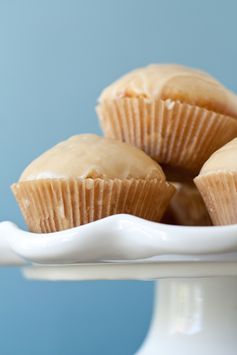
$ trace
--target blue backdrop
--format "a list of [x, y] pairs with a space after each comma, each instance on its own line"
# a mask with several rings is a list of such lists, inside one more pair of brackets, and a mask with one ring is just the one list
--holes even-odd
[[[35, 157], [59, 141], [81, 132], [100, 132], [94, 109], [97, 97], [104, 87], [122, 74], [136, 67], [156, 62], [176, 62], [204, 69], [216, 76], [230, 88], [237, 91], [236, 65], [237, 61], [236, 22], [237, 4], [235, 0], [217, 1], [213, 0], [201, 1], [180, 0], [174, 1], [148, 0], [144, 1], [134, 0], [120, 1], [108, 0], [92, 1], [52, 0], [28, 1], [0, 0], [0, 209], [0, 220], [10, 219], [23, 226], [22, 219], [8, 186], [17, 180], [23, 168]], [[86, 282], [70, 283], [24, 282], [18, 269], [0, 269], [0, 354], [49, 355], [74, 354], [131, 355], [138, 348], [146, 332], [151, 313], [153, 284], [148, 282]]]

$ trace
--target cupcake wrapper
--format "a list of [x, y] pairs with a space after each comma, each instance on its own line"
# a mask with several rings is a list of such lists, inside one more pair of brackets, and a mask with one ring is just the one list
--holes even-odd
[[194, 181], [201, 194], [206, 206], [210, 216], [214, 225], [220, 225], [237, 224], [237, 173], [230, 173], [220, 172], [206, 175], [201, 175], [195, 178]]
[[186, 184], [182, 184], [181, 187], [177, 186], [177, 192], [173, 197], [167, 210], [170, 216], [172, 215], [176, 223], [175, 224], [183, 225], [196, 226], [206, 226], [211, 225], [210, 219], [206, 207], [200, 194], [194, 184], [190, 185]]
[[27, 224], [31, 231], [40, 233], [53, 232], [70, 228], [94, 221], [110, 215], [122, 213], [132, 214], [150, 220], [159, 221], [163, 214], [175, 190], [174, 186], [162, 181], [155, 179], [126, 179], [122, 180], [118, 179], [111, 180], [93, 179], [88, 179], [80, 180], [74, 179], [68, 180], [58, 179], [48, 180], [23, 181], [12, 185], [12, 190], [18, 203]]
[[121, 140], [136, 146], [143, 150], [154, 159], [161, 163], [183, 168], [193, 173], [197, 173], [203, 164], [213, 152], [235, 137], [237, 136], [237, 122], [234, 118], [213, 112], [200, 107], [174, 101], [157, 99], [153, 101], [143, 98], [119, 98], [112, 100], [103, 100], [97, 107], [97, 112], [100, 119], [101, 126], [105, 136]]

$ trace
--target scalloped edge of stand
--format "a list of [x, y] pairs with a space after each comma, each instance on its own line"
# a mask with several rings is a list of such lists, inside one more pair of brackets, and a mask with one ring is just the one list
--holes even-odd
[[201, 261], [230, 262], [237, 261], [237, 225], [218, 227], [189, 227], [175, 226], [152, 222], [129, 215], [115, 215], [82, 226], [60, 232], [45, 234], [36, 234], [23, 231], [11, 222], [0, 222], [0, 238], [6, 241], [5, 245], [17, 256], [18, 261], [24, 259], [34, 263], [45, 264], [56, 264], [93, 263], [105, 261], [131, 263], [131, 261], [150, 262], [160, 261], [165, 258], [167, 262]]

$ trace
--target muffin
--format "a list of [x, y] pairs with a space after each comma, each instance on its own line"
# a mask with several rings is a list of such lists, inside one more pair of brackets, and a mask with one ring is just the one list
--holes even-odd
[[198, 190], [194, 184], [182, 183], [175, 183], [176, 192], [171, 201], [168, 207], [162, 220], [163, 223], [167, 223], [171, 224], [193, 226], [206, 226], [211, 225], [210, 218], [205, 205], [200, 194]]
[[194, 181], [202, 196], [214, 225], [220, 225], [233, 224], [237, 223], [237, 145], [237, 138], [236, 138], [215, 152], [207, 161], [202, 168], [198, 176], [194, 180]]
[[179, 65], [163, 64], [157, 64], [135, 70], [129, 73], [105, 89], [98, 100], [97, 111], [103, 131], [106, 137], [115, 138], [139, 147], [155, 160], [160, 163], [175, 168], [184, 174], [197, 175], [201, 167], [213, 152], [232, 139], [237, 136], [237, 97], [211, 76], [204, 72]]
[[71, 138], [57, 145], [32, 162], [21, 175], [19, 182], [12, 185], [12, 189], [30, 231], [43, 233], [59, 231], [81, 225], [113, 214], [126, 213], [142, 217], [150, 220], [159, 221], [163, 214], [175, 190], [173, 186], [167, 182], [161, 167], [141, 150], [122, 142], [107, 138], [100, 137], [92, 134], [82, 134]]

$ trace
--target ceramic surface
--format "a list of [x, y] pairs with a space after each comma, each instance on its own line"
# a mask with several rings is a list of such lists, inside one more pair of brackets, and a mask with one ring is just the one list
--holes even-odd
[[22, 263], [22, 258], [35, 263], [51, 265], [31, 265], [23, 268], [23, 275], [29, 279], [54, 281], [64, 280], [133, 279], [141, 280], [167, 278], [159, 282], [159, 288], [156, 295], [153, 317], [149, 332], [137, 355], [169, 355], [174, 354], [191, 355], [235, 355], [237, 347], [236, 337], [237, 317], [237, 225], [221, 227], [179, 227], [150, 222], [128, 215], [116, 215], [84, 226], [61, 232], [41, 235], [25, 232], [10, 222], [1, 222], [0, 227], [0, 258], [1, 264]]
[[154, 309], [151, 325], [145, 340], [136, 355], [172, 355], [176, 354], [189, 355], [237, 355], [237, 340], [236, 336], [237, 322], [237, 277], [221, 277], [219, 278], [174, 279], [161, 280], [156, 290]]
[[0, 238], [7, 241], [9, 248], [22, 258], [32, 262], [46, 264], [64, 264], [96, 262], [107, 261], [116, 262], [120, 261], [129, 262], [135, 260], [143, 260], [155, 261], [159, 260], [168, 261], [200, 261], [198, 260], [213, 261], [237, 261], [237, 225], [218, 227], [185, 227], [168, 225], [152, 222], [128, 215], [115, 215], [98, 221], [72, 229], [54, 233], [44, 234], [36, 234], [27, 232], [20, 229], [11, 222], [2, 222], [0, 225]]
[[136, 263], [132, 262], [122, 263], [103, 263], [64, 265], [36, 265], [24, 267], [22, 270], [24, 277], [28, 279], [56, 281], [70, 281], [93, 280], [153, 280], [167, 278], [195, 278], [206, 277], [229, 276], [237, 276], [237, 262], [169, 262], [147, 262], [149, 261]]

